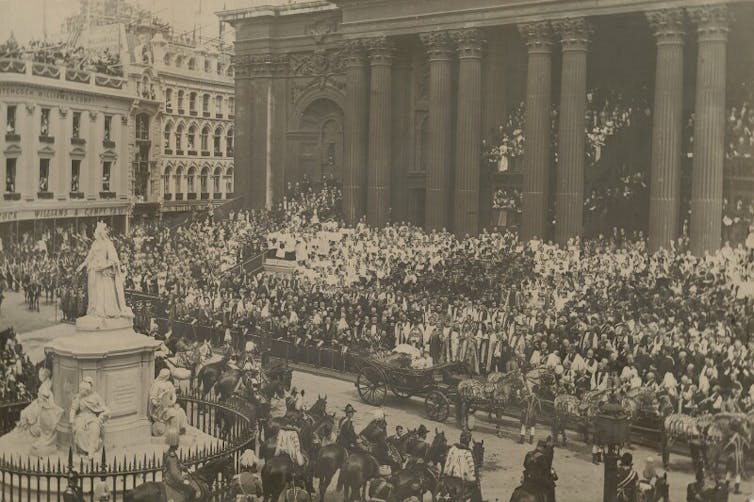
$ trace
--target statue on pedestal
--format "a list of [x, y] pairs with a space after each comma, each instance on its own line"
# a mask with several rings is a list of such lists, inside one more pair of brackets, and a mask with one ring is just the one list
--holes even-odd
[[80, 450], [91, 457], [102, 447], [102, 427], [108, 416], [108, 410], [103, 399], [94, 389], [94, 383], [92, 377], [85, 377], [79, 385], [79, 394], [73, 398], [69, 415], [72, 431], [74, 445]]
[[177, 403], [177, 396], [175, 387], [170, 378], [170, 370], [165, 368], [161, 370], [159, 374], [150, 387], [147, 413], [149, 418], [153, 421], [152, 430], [152, 436], [162, 436], [170, 426], [182, 434], [185, 433], [187, 424], [188, 423], [185, 411]]
[[85, 261], [77, 269], [77, 273], [85, 267], [88, 271], [88, 302], [87, 315], [96, 318], [128, 318], [132, 319], [134, 315], [132, 311], [126, 304], [123, 282], [123, 276], [120, 269], [120, 262], [114, 246], [107, 234], [107, 224], [98, 221], [94, 234], [94, 240]]
[[16, 428], [19, 431], [28, 433], [32, 437], [30, 455], [41, 456], [50, 455], [56, 451], [56, 427], [63, 413], [63, 409], [54, 402], [49, 369], [40, 368], [39, 377], [41, 382], [38, 392], [38, 397], [27, 406], [21, 413]]

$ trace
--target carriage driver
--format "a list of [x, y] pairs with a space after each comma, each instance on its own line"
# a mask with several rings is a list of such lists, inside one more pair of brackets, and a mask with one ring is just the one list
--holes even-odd
[[188, 472], [183, 465], [177, 454], [177, 450], [179, 445], [179, 434], [176, 428], [171, 427], [166, 433], [166, 440], [169, 447], [163, 456], [163, 479], [166, 485], [182, 494], [188, 501], [197, 500], [201, 497], [201, 492], [198, 486], [193, 483]]

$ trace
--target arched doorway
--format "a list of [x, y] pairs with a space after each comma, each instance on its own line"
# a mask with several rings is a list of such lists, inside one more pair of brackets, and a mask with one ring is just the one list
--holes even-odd
[[342, 181], [344, 151], [343, 146], [343, 113], [340, 107], [333, 101], [327, 98], [319, 98], [311, 102], [305, 109], [300, 121], [298, 134], [297, 165], [295, 171], [294, 178], [287, 181], [297, 181], [305, 176], [314, 182], [318, 182], [324, 177], [332, 178], [340, 182]]

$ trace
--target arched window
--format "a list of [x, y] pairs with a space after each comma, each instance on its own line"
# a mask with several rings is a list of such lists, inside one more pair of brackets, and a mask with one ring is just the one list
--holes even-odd
[[166, 166], [164, 170], [163, 177], [163, 194], [173, 194], [172, 187], [172, 170], [171, 166]]
[[190, 58], [188, 61], [188, 65], [187, 65], [189, 70], [195, 70], [195, 60], [194, 58]]
[[211, 69], [211, 64], [210, 60], [206, 59], [205, 58], [204, 65], [204, 72], [206, 73], [210, 73]]
[[217, 74], [219, 75], [223, 75], [224, 69], [224, 65], [220, 62], [218, 60], [217, 69]]
[[183, 142], [184, 128], [183, 124], [179, 124], [176, 129], [175, 136], [175, 146], [177, 154], [182, 154], [183, 146]]
[[222, 116], [223, 110], [223, 97], [219, 95], [215, 97], [215, 112], [217, 116]]
[[195, 92], [191, 92], [189, 96], [189, 108], [190, 112], [196, 112], [196, 103], [197, 93]]
[[233, 156], [233, 128], [229, 129], [226, 135], [226, 156], [231, 157]]
[[203, 193], [208, 193], [208, 177], [209, 171], [207, 167], [205, 166], [201, 171], [200, 179], [201, 191]]
[[228, 67], [227, 76], [232, 77], [234, 76], [234, 68], [232, 65]]
[[232, 194], [234, 190], [233, 189], [233, 168], [229, 166], [226, 170], [225, 175], [225, 193], [228, 194]]
[[189, 128], [188, 132], [187, 143], [187, 149], [190, 151], [195, 151], [196, 130], [196, 126], [192, 124]]
[[201, 149], [203, 153], [206, 152], [208, 153], [209, 148], [208, 145], [210, 130], [210, 129], [209, 125], [205, 125], [201, 133]]
[[209, 94], [204, 94], [202, 98], [202, 110], [205, 115], [205, 116], [209, 116], [209, 112], [210, 98]]
[[184, 192], [183, 180], [184, 176], [184, 168], [180, 165], [176, 170], [174, 177], [174, 189], [176, 194], [183, 194]]
[[184, 113], [184, 91], [179, 89], [178, 94], [177, 103], [178, 113]]
[[164, 56], [163, 61], [164, 65], [168, 66], [171, 64], [172, 60], [172, 55], [168, 53], [167, 52]]
[[196, 168], [192, 166], [188, 169], [187, 178], [187, 193], [195, 193], [195, 184]]
[[139, 114], [136, 118], [136, 139], [141, 140], [149, 140], [149, 126], [150, 120], [149, 115], [145, 114]]
[[181, 55], [175, 57], [175, 66], [179, 68], [182, 67], [183, 61], [183, 56], [179, 56]]
[[235, 102], [233, 97], [229, 97], [228, 100], [228, 111], [229, 115], [234, 115], [235, 113]]
[[171, 139], [172, 131], [172, 123], [168, 122], [165, 127], [164, 132], [164, 150], [169, 150], [170, 148]]
[[213, 146], [213, 156], [221, 156], [222, 149], [221, 148], [222, 129], [218, 126], [214, 131]]
[[213, 188], [213, 193], [217, 194], [221, 193], [220, 182], [220, 181], [222, 174], [222, 169], [218, 166], [215, 170], [212, 178]]
[[171, 88], [167, 88], [165, 92], [165, 103], [166, 111], [168, 112], [172, 112], [172, 108], [173, 104], [172, 102], [173, 98], [173, 91]]

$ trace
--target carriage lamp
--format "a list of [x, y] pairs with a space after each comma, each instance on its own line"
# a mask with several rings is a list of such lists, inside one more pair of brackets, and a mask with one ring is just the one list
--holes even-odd
[[621, 405], [613, 395], [608, 403], [604, 405], [595, 419], [597, 438], [606, 448], [604, 463], [604, 481], [603, 502], [617, 502], [617, 463], [620, 447], [626, 442], [628, 431], [628, 421]]

